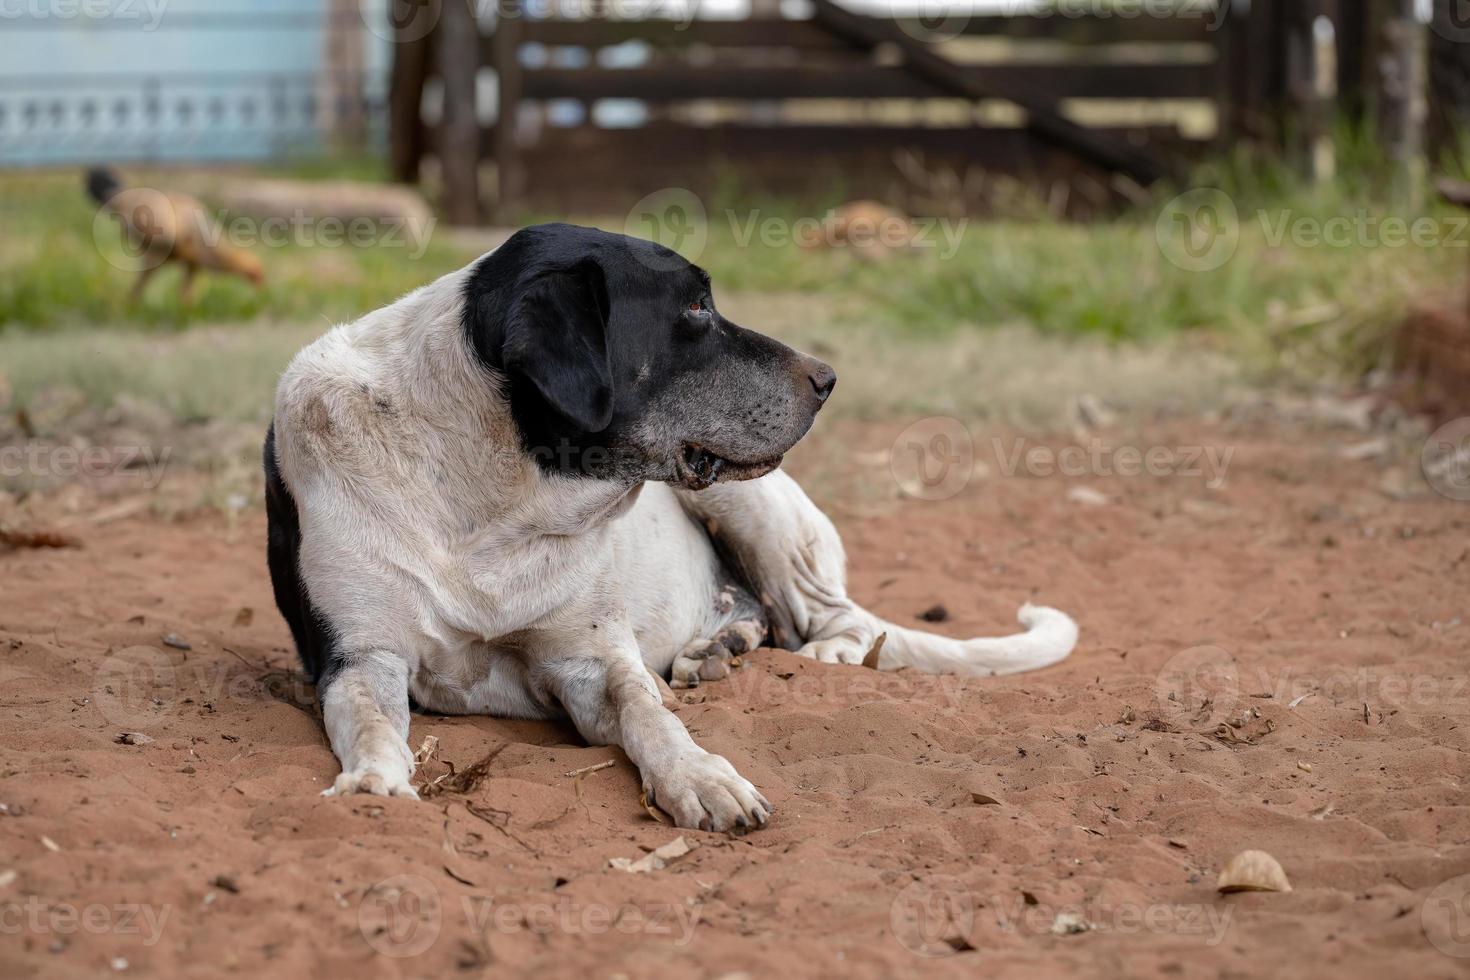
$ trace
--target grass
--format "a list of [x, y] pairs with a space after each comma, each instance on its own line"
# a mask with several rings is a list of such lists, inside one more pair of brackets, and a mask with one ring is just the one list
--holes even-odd
[[[1364, 369], [1384, 350], [1384, 338], [1410, 302], [1460, 286], [1470, 234], [1461, 231], [1449, 245], [1384, 244], [1372, 231], [1386, 216], [1430, 217], [1442, 236], [1455, 231], [1460, 215], [1434, 202], [1416, 209], [1395, 203], [1364, 139], [1342, 139], [1343, 177], [1309, 188], [1279, 164], [1238, 154], [1200, 169], [1189, 186], [1221, 188], [1238, 214], [1238, 244], [1229, 260], [1212, 269], [1180, 268], [1174, 241], [1158, 233], [1158, 217], [1179, 188], [1157, 190], [1152, 201], [1112, 220], [1083, 224], [1050, 220], [1040, 205], [1014, 205], [1007, 215], [966, 222], [954, 248], [936, 233], [928, 246], [873, 263], [844, 248], [809, 250], [749, 233], [764, 220], [781, 236], [804, 211], [791, 202], [744, 203], [733, 192], [707, 204], [707, 242], [697, 258], [715, 277], [718, 299], [757, 309], [767, 296], [782, 310], [765, 328], [850, 356], [855, 344], [884, 351], [907, 344], [929, 371], [962, 386], [979, 372], [991, 385], [1006, 386], [1005, 375], [986, 375], [977, 361], [1033, 335], [1054, 339], [1053, 356], [1081, 338], [1084, 363], [1099, 346], [1136, 343], [1176, 356], [1184, 348], [1219, 350], [1254, 368], [1315, 378]], [[125, 391], [146, 391], [181, 417], [238, 416], [259, 403], [263, 376], [273, 376], [290, 352], [326, 327], [374, 308], [471, 259], [479, 248], [441, 227], [418, 258], [408, 248], [289, 245], [258, 249], [270, 284], [261, 292], [226, 276], [205, 277], [190, 308], [179, 305], [176, 270], [161, 271], [137, 308], [126, 303], [132, 275], [108, 262], [121, 248], [110, 222], [94, 235], [94, 208], [75, 173], [0, 174], [0, 362], [19, 398], [51, 383], [74, 385], [105, 403]], [[1367, 229], [1367, 239], [1338, 246], [1275, 238], [1278, 228], [1298, 229], [1345, 217]], [[285, 171], [296, 176], [371, 178], [375, 164], [358, 160], [346, 169], [295, 163]], [[190, 186], [188, 174], [151, 174], [157, 186]], [[622, 231], [623, 215], [581, 220]]]

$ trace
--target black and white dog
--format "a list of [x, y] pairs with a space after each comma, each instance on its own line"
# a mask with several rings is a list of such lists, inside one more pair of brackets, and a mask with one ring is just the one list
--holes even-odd
[[1076, 642], [1076, 625], [1059, 611], [1027, 605], [1019, 615], [1028, 632], [1001, 639], [955, 640], [887, 624], [846, 598], [843, 548], [831, 523], [777, 465], [808, 430], [837, 380], [830, 366], [724, 319], [713, 302], [708, 275], [659, 245], [586, 228], [544, 224], [522, 230], [491, 254], [313, 342], [294, 358], [280, 381], [265, 450], [270, 568], [277, 601], [319, 692], [327, 733], [343, 770], [327, 794], [370, 793], [413, 797], [409, 709], [526, 718], [568, 717], [588, 742], [619, 745], [639, 769], [648, 797], [684, 827], [739, 831], [765, 825], [773, 808], [725, 759], [700, 749], [661, 699], [655, 673], [680, 688], [725, 675], [730, 657], [767, 641], [829, 663], [860, 663], [883, 634], [878, 666], [981, 676], [1040, 668], [1065, 658]]

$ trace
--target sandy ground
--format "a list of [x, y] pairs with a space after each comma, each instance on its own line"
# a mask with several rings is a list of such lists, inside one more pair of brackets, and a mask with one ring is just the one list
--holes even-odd
[[[786, 653], [758, 651], [728, 680], [682, 694], [678, 712], [704, 746], [728, 756], [778, 807], [772, 827], [741, 839], [672, 829], [639, 807], [636, 774], [618, 750], [584, 746], [565, 725], [416, 716], [411, 740], [439, 739], [426, 781], [493, 755], [482, 779], [424, 801], [318, 797], [337, 770], [269, 595], [259, 511], [168, 519], [113, 510], [114, 519], [75, 526], [82, 547], [0, 553], [0, 976], [99, 975], [456, 976], [521, 974], [637, 977], [974, 975], [1007, 976], [1453, 976], [1470, 968], [1470, 687], [1467, 683], [1470, 506], [1431, 493], [1404, 456], [1348, 461], [1339, 454], [1363, 435], [1180, 423], [1112, 437], [1107, 445], [1172, 450], [1178, 469], [1195, 446], [1232, 451], [1226, 474], [1132, 476], [1004, 474], [1016, 444], [975, 437], [985, 470], [919, 499], [897, 498], [885, 459], [899, 427], [841, 431], [844, 466], [819, 447], [796, 461], [847, 535], [854, 596], [904, 623], [938, 604], [949, 614], [932, 628], [956, 635], [1009, 632], [1017, 604], [1035, 597], [1074, 613], [1084, 634], [1069, 662], [1040, 674], [981, 682], [817, 665]], [[1292, 882], [1291, 893], [1216, 894], [1219, 868], [1246, 847], [1275, 854]], [[643, 875], [609, 866], [684, 837], [694, 850]]]

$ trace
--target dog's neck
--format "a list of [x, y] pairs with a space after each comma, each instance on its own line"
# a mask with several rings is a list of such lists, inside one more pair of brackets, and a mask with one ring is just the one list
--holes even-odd
[[489, 497], [498, 503], [485, 517], [506, 531], [571, 536], [593, 532], [625, 513], [636, 501], [643, 482], [563, 474], [538, 466], [516, 425], [508, 402], [506, 379], [476, 356], [461, 325], [461, 297], [466, 269], [452, 273], [359, 320], [355, 326], [359, 347], [382, 353], [384, 363], [395, 364], [396, 383], [417, 416], [436, 427], [471, 427], [469, 439], [485, 448], [482, 458], [463, 461], [465, 482], [490, 480]]

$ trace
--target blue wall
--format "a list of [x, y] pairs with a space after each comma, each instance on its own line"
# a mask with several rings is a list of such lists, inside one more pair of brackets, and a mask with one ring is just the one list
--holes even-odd
[[[323, 124], [338, 107], [323, 105], [326, 33], [324, 0], [0, 0], [0, 166], [111, 160], [256, 160], [323, 145]], [[378, 99], [386, 87], [387, 44], [363, 29], [367, 74], [353, 89]]]

